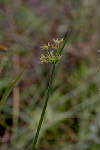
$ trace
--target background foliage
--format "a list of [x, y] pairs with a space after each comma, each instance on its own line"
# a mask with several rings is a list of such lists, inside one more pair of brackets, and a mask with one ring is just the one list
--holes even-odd
[[98, 1], [96, 0], [50, 0], [0, 0], [0, 47], [7, 48], [7, 52], [0, 53], [0, 99], [11, 82], [23, 69], [24, 65], [27, 65], [28, 69], [24, 74], [17, 86], [13, 89], [5, 104], [0, 107], [0, 149], [15, 147], [18, 148], [31, 148], [32, 137], [35, 132], [43, 105], [44, 91], [48, 81], [50, 73], [50, 65], [41, 65], [39, 59], [41, 52], [40, 46], [44, 43], [46, 43], [54, 38], [61, 38], [67, 31], [71, 30], [71, 37], [73, 37], [70, 45], [66, 45], [62, 62], [61, 62], [54, 85], [54, 89], [50, 99], [40, 136], [38, 145], [38, 149], [53, 149], [57, 148], [66, 149], [78, 147], [88, 147], [91, 149], [98, 149], [100, 143], [99, 140], [99, 125], [98, 117], [99, 113], [98, 90], [97, 55], [98, 43]]

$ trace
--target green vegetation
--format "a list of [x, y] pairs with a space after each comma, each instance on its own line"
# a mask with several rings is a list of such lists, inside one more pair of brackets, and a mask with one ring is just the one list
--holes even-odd
[[[78, 150], [87, 148], [90, 150], [99, 150], [100, 145], [99, 138], [100, 138], [99, 131], [99, 99], [98, 82], [97, 61], [98, 39], [98, 0], [92, 1], [94, 0], [70, 0], [66, 1], [62, 0], [52, 0], [48, 1], [32, 0], [0, 0], [0, 150], [13, 149], [17, 148], [22, 149], [32, 149], [32, 144], [36, 131], [44, 104], [44, 99], [46, 95], [45, 90], [47, 88], [49, 81], [53, 64], [41, 64], [40, 59], [42, 51], [41, 46], [56, 38], [61, 39], [67, 32], [71, 34], [67, 35], [68, 44], [64, 45], [64, 49], [62, 57], [55, 57], [55, 53], [53, 53], [53, 58], [48, 60], [54, 62], [62, 58], [56, 71], [55, 81], [51, 90], [48, 104], [41, 129], [39, 135], [39, 137], [36, 149], [52, 150], [59, 149], [71, 150], [76, 148]], [[42, 61], [44, 61], [43, 57]]]

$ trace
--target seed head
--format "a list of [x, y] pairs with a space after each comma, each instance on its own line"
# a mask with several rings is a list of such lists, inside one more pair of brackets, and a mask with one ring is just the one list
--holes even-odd
[[63, 42], [63, 38], [59, 40], [58, 37], [57, 39], [53, 39], [53, 41], [52, 48], [55, 50], [61, 49], [60, 48]]
[[41, 46], [42, 51], [43, 50], [47, 50], [46, 51], [50, 48], [50, 44], [49, 43], [46, 45]]
[[46, 52], [43, 54], [41, 54], [40, 60], [42, 64], [44, 63], [48, 63], [55, 64], [61, 59], [60, 50], [60, 48], [63, 42], [63, 39], [58, 40], [58, 39], [55, 40], [54, 38], [53, 41], [51, 44], [49, 42], [47, 45], [41, 46], [42, 50]]

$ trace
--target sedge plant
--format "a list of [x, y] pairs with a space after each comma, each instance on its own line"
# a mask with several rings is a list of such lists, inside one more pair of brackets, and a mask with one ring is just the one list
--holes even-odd
[[52, 94], [53, 82], [55, 78], [56, 71], [58, 67], [58, 65], [57, 65], [60, 60], [62, 56], [62, 53], [67, 41], [68, 34], [69, 33], [65, 34], [65, 37], [61, 39], [53, 39], [52, 43], [48, 43], [47, 45], [41, 46], [42, 51], [43, 49], [43, 54], [41, 54], [40, 59], [41, 64], [48, 63], [50, 63], [52, 66], [51, 74], [48, 85], [47, 89], [45, 95], [46, 93], [45, 97], [44, 104], [40, 118], [37, 128], [35, 136], [33, 139], [32, 144], [32, 150], [33, 150], [37, 147], [36, 146], [38, 139], [41, 128], [44, 118], [48, 102], [49, 99], [51, 94]]

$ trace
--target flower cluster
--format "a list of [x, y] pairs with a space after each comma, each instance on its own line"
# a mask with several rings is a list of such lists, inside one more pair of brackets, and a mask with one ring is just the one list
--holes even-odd
[[40, 60], [42, 64], [44, 63], [48, 63], [55, 64], [59, 61], [61, 57], [60, 50], [61, 46], [63, 42], [63, 39], [58, 40], [60, 39], [53, 39], [53, 42], [50, 44], [49, 42], [47, 45], [41, 46], [41, 48], [44, 52], [44, 54], [41, 54]]

